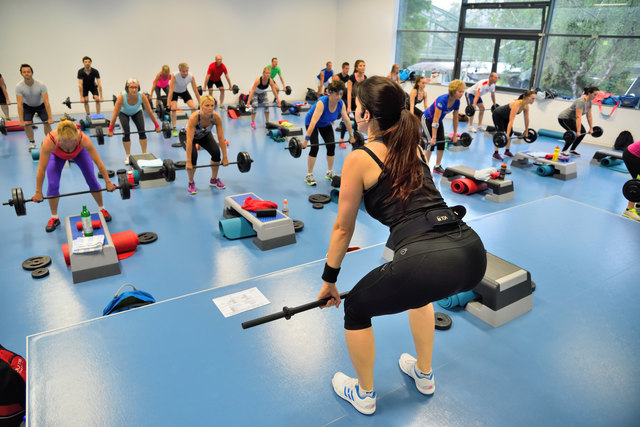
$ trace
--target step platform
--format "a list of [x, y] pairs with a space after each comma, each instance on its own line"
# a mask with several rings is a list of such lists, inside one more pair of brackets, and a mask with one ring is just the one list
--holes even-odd
[[303, 132], [302, 128], [295, 126], [285, 127], [281, 126], [278, 122], [269, 121], [266, 125], [267, 130], [274, 129], [280, 129], [281, 131], [282, 137], [302, 136]]
[[142, 167], [140, 161], [154, 160], [158, 159], [151, 153], [147, 153], [143, 154], [133, 154], [129, 156], [129, 163], [132, 168], [138, 172], [140, 188], [153, 188], [163, 186], [168, 186], [169, 184], [164, 177], [162, 170], [162, 166], [156, 167]]
[[575, 162], [562, 162], [549, 160], [539, 154], [543, 153], [536, 153], [529, 151], [522, 151], [516, 153], [511, 164], [512, 167], [524, 168], [532, 164], [528, 161], [550, 165], [554, 167], [553, 177], [564, 181], [577, 178], [577, 167]]
[[603, 149], [595, 152], [591, 160], [592, 164], [600, 165], [603, 158], [607, 158], [619, 160], [622, 160], [623, 151], [618, 151]]
[[514, 188], [513, 181], [508, 179], [501, 180], [495, 179], [491, 179], [487, 181], [479, 181], [474, 178], [475, 171], [477, 170], [461, 165], [447, 167], [440, 181], [442, 185], [450, 186], [452, 181], [461, 177], [465, 177], [473, 180], [477, 182], [482, 182], [486, 183], [491, 193], [485, 195], [485, 199], [496, 202], [505, 202], [514, 198]]
[[93, 212], [91, 215], [91, 220], [101, 220], [101, 228], [94, 228], [94, 235], [105, 235], [105, 240], [101, 252], [83, 253], [77, 254], [73, 253], [73, 240], [83, 236], [82, 230], [77, 230], [76, 223], [82, 220], [80, 215], [68, 216], [65, 219], [65, 226], [68, 245], [69, 249], [70, 265], [72, 273], [73, 282], [78, 283], [110, 276], [116, 275], [121, 273], [120, 265], [118, 259], [116, 249], [111, 238], [110, 232], [104, 217], [101, 212]]
[[276, 211], [276, 216], [272, 217], [257, 217], [256, 212], [248, 211], [242, 208], [247, 197], [250, 197], [255, 200], [264, 200], [253, 193], [244, 193], [225, 197], [223, 211], [223, 216], [228, 217], [229, 211], [238, 213], [249, 222], [257, 234], [253, 239], [254, 244], [263, 251], [291, 244], [296, 243], [295, 231], [292, 219], [286, 216], [279, 211]]
[[[494, 328], [501, 326], [518, 317], [532, 310], [532, 284], [530, 272], [492, 254], [487, 251], [487, 269], [481, 282], [472, 290], [481, 296], [480, 301], [473, 301], [466, 304], [465, 309], [470, 313]], [[394, 252], [388, 241], [383, 251], [382, 257], [387, 261], [392, 261]]]

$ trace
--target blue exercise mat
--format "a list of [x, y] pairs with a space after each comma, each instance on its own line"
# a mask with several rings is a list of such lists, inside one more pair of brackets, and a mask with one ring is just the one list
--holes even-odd
[[219, 228], [221, 235], [231, 240], [236, 239], [250, 237], [258, 235], [254, 230], [249, 222], [245, 218], [241, 217], [237, 217], [235, 218], [223, 219], [219, 221]]

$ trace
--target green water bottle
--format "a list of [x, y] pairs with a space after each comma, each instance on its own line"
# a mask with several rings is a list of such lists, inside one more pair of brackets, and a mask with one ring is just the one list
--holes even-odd
[[83, 235], [86, 237], [93, 236], [93, 230], [91, 218], [91, 215], [89, 211], [86, 206], [84, 204], [81, 213], [81, 219], [83, 230]]

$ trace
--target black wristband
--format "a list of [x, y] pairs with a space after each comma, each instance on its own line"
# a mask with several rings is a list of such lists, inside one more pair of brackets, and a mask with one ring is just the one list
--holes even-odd
[[330, 283], [336, 283], [338, 275], [340, 271], [340, 268], [334, 268], [330, 267], [326, 262], [325, 264], [324, 271], [322, 275], [323, 282], [324, 281]]

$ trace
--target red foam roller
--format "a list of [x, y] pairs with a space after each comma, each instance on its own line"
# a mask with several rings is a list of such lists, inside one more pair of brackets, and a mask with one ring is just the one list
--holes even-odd
[[486, 190], [488, 186], [486, 182], [473, 180], [469, 178], [462, 178], [467, 189], [467, 190], [464, 194], [470, 195], [479, 192]]
[[451, 182], [451, 187], [452, 191], [458, 194], [465, 194], [468, 190], [468, 188], [463, 180], [467, 178], [458, 178], [460, 179], [456, 179]]
[[[93, 229], [97, 229], [101, 228], [101, 221], [99, 220], [92, 220], [92, 225]], [[77, 222], [76, 223], [76, 227], [78, 231], [82, 230], [82, 223], [83, 222], [79, 221]]]

